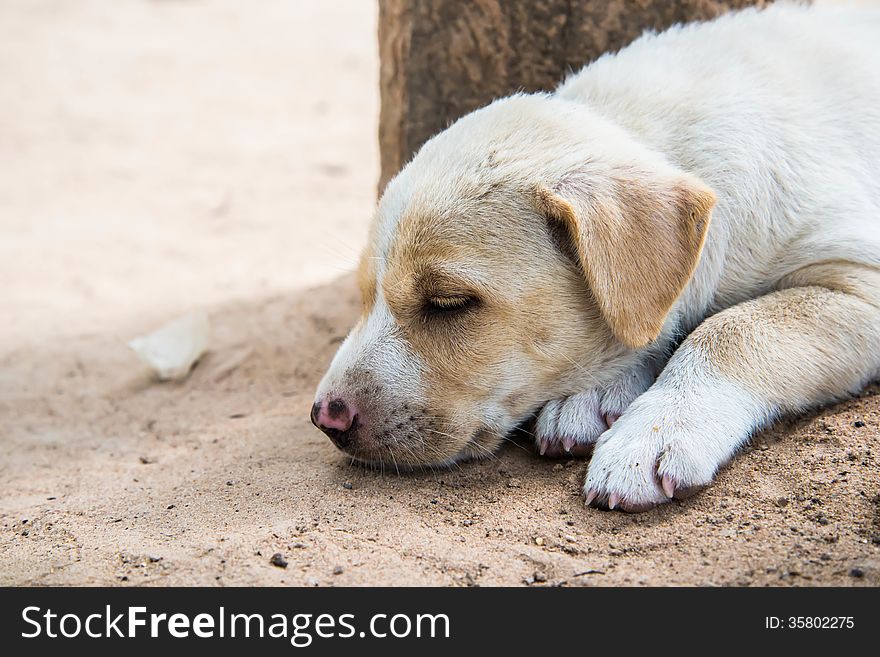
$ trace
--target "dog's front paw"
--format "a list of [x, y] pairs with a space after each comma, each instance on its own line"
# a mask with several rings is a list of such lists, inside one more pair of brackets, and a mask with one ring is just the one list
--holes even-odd
[[567, 455], [583, 456], [589, 454], [598, 437], [608, 428], [600, 410], [600, 397], [598, 391], [592, 390], [565, 398], [548, 402], [539, 414], [535, 426], [535, 437], [539, 454], [551, 457], [559, 457]]
[[712, 438], [705, 435], [708, 428], [691, 421], [693, 411], [670, 403], [663, 395], [649, 393], [640, 398], [610, 430], [603, 434], [595, 447], [584, 487], [587, 503], [630, 512], [644, 511], [671, 499], [688, 497], [710, 483], [719, 467], [725, 460]]
[[614, 424], [635, 399], [649, 388], [657, 376], [651, 363], [643, 363], [627, 370], [608, 385], [564, 398], [548, 402], [538, 415], [535, 425], [536, 446], [540, 454], [552, 457], [588, 455], [601, 434]]

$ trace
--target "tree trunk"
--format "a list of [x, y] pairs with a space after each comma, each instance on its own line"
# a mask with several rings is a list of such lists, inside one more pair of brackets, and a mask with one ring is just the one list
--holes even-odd
[[381, 107], [379, 134], [381, 158], [380, 193], [387, 182], [426, 141], [457, 118], [495, 99], [519, 90], [532, 91], [553, 89], [568, 72], [576, 71], [605, 52], [622, 48], [648, 29], [661, 30], [676, 23], [710, 19], [730, 9], [769, 3], [765, 0], [541, 0], [380, 0], [379, 28]]

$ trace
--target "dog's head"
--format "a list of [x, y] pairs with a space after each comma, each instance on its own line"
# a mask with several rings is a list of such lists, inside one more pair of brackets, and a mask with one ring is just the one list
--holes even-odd
[[427, 143], [388, 186], [379, 204], [359, 276], [363, 299], [363, 315], [336, 355], [317, 392], [311, 419], [341, 448], [360, 460], [401, 465], [440, 465], [493, 452], [510, 430], [550, 400], [578, 392], [602, 382], [660, 335], [671, 309], [690, 279], [700, 256], [715, 197], [705, 185], [634, 142], [625, 132], [578, 105], [544, 95], [510, 97], [467, 116]]

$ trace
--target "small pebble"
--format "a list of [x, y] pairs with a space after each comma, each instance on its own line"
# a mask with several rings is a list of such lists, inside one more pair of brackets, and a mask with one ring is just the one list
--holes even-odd
[[779, 497], [776, 501], [777, 506], [782, 507], [786, 507], [789, 503], [789, 499], [786, 497]]
[[545, 541], [544, 542], [544, 538], [540, 537], [538, 537], [533, 540], [535, 540], [535, 544], [539, 546], [543, 546]]
[[547, 577], [547, 576], [544, 572], [540, 571], [536, 571], [533, 575], [533, 581], [536, 582], [546, 582], [548, 578]]
[[520, 488], [521, 486], [521, 482], [519, 479], [515, 478], [511, 478], [507, 483], [507, 487], [512, 488]]
[[863, 578], [865, 574], [864, 570], [860, 568], [856, 567], [857, 568], [852, 568], [849, 573], [850, 576], [854, 578]]
[[342, 485], [344, 489], [351, 490], [352, 488], [352, 484], [349, 482], [347, 481], [342, 484]]
[[855, 421], [853, 424], [854, 427], [858, 428], [862, 428], [866, 426], [864, 422], [860, 420], [859, 421]]
[[333, 575], [340, 575], [344, 572], [344, 568], [341, 566], [335, 566], [333, 570]]
[[274, 553], [270, 559], [270, 564], [277, 567], [282, 568], [287, 568], [288, 562], [281, 553]]

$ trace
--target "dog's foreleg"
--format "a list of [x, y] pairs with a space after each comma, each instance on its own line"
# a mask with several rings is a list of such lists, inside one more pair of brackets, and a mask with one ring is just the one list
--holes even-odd
[[630, 511], [640, 511], [705, 486], [755, 431], [780, 414], [799, 411], [852, 394], [880, 373], [880, 270], [834, 261], [810, 266], [787, 276], [775, 292], [725, 310], [705, 320], [683, 342], [657, 380], [597, 442], [584, 487], [588, 501]]

